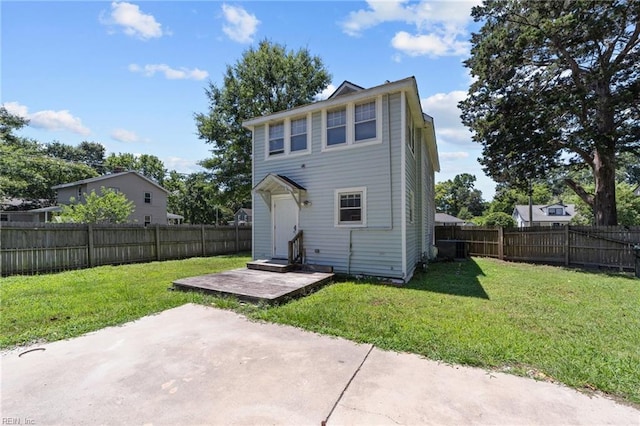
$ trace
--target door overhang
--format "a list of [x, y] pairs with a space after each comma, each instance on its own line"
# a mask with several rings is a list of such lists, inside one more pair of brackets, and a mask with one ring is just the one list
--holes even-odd
[[271, 199], [272, 195], [282, 195], [287, 194], [292, 196], [298, 206], [299, 210], [302, 206], [302, 198], [306, 193], [306, 189], [294, 181], [282, 175], [272, 174], [268, 174], [253, 188], [253, 192], [261, 196], [261, 197], [271, 211], [272, 204]]

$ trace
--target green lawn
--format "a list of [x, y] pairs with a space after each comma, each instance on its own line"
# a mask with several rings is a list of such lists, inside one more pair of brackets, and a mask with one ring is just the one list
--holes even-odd
[[432, 359], [497, 369], [547, 380], [552, 379], [580, 389], [597, 390], [640, 404], [640, 280], [628, 277], [576, 271], [555, 267], [508, 263], [490, 259], [477, 258], [466, 262], [432, 264], [427, 272], [413, 279], [408, 286], [396, 287], [367, 283], [343, 282], [327, 287], [308, 297], [277, 307], [260, 311], [253, 315], [258, 318], [291, 325], [360, 342], [372, 343], [381, 348], [416, 353]]
[[75, 336], [107, 326], [119, 324], [189, 302], [201, 303], [240, 311], [253, 318], [292, 325], [361, 342], [373, 343], [380, 348], [417, 353], [436, 360], [486, 367], [547, 380], [552, 379], [580, 389], [598, 390], [640, 405], [640, 280], [625, 276], [583, 272], [554, 267], [517, 264], [479, 258], [464, 262], [431, 264], [428, 271], [401, 287], [350, 281], [336, 283], [306, 297], [275, 307], [253, 307], [234, 300], [166, 290], [174, 279], [241, 267], [249, 258], [241, 256], [225, 256], [91, 269], [30, 277], [0, 278], [0, 347], [4, 348], [36, 341], [51, 341]]
[[221, 307], [239, 309], [241, 304], [232, 299], [223, 299], [192, 292], [167, 291], [175, 279], [212, 273], [242, 267], [251, 258], [244, 256], [224, 256], [117, 266], [108, 266], [51, 274], [32, 276], [19, 276], [0, 278], [0, 348], [40, 341], [52, 341], [76, 336], [108, 326], [117, 325], [190, 302], [209, 304]]

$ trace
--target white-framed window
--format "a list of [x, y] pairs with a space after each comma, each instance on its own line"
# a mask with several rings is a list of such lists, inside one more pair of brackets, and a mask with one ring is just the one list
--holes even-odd
[[152, 193], [150, 192], [144, 192], [144, 203], [147, 204], [151, 204], [152, 202]]
[[551, 216], [560, 216], [564, 214], [563, 208], [561, 207], [550, 207], [552, 208], [548, 208], [548, 215]]
[[377, 143], [381, 143], [382, 139], [382, 97], [356, 102], [351, 102], [336, 108], [328, 109], [322, 111], [322, 150], [342, 149], [362, 145]]
[[356, 187], [352, 188], [335, 189], [335, 227], [362, 227], [366, 226], [366, 187]]
[[273, 155], [284, 154], [284, 128], [285, 130], [284, 122], [279, 122], [268, 125], [268, 143], [269, 155], [272, 156]]
[[144, 218], [144, 226], [147, 226], [151, 224], [152, 216], [150, 215], [145, 215]]
[[407, 218], [409, 223], [414, 223], [415, 217], [415, 208], [414, 193], [412, 190], [408, 190], [407, 195]]
[[332, 111], [327, 111], [326, 116], [326, 145], [330, 146], [346, 144], [347, 140], [347, 115], [346, 106]]
[[308, 141], [307, 132], [307, 117], [296, 119], [290, 121], [290, 151], [292, 152], [303, 151], [307, 149]]
[[309, 138], [310, 132], [310, 114], [300, 117], [286, 118], [283, 120], [267, 124], [266, 127], [267, 140], [265, 152], [265, 159], [267, 160], [292, 155], [300, 155], [310, 153], [310, 142]]
[[376, 118], [376, 100], [360, 104], [356, 104], [354, 108], [354, 131], [355, 129], [354, 138], [356, 142], [366, 140], [375, 139], [377, 131]]

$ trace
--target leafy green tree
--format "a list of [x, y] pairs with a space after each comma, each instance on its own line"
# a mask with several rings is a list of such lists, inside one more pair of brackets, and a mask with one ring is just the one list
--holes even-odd
[[164, 164], [157, 156], [145, 154], [137, 156], [131, 153], [112, 153], [105, 159], [105, 169], [110, 172], [125, 171], [135, 171], [155, 181], [161, 185], [163, 184], [167, 171], [164, 166]]
[[[502, 212], [507, 214], [511, 214], [517, 204], [524, 205], [528, 205], [529, 201], [528, 190], [524, 190], [505, 183], [497, 184], [496, 192], [493, 199], [489, 205], [488, 211], [491, 213], [496, 212]], [[553, 198], [553, 194], [551, 186], [546, 183], [536, 183], [532, 185], [532, 204], [543, 204], [550, 203]]]
[[251, 48], [243, 53], [242, 58], [232, 66], [228, 64], [222, 87], [218, 87], [214, 83], [210, 83], [206, 93], [209, 103], [209, 112], [194, 114], [199, 138], [212, 145], [212, 157], [201, 162], [202, 166], [211, 170], [213, 183], [221, 192], [222, 202], [235, 209], [250, 200], [251, 180], [251, 134], [242, 126], [242, 122], [248, 119], [310, 103], [330, 82], [330, 76], [319, 57], [311, 55], [307, 49], [301, 49], [297, 51], [287, 51], [285, 46], [264, 40], [259, 43], [257, 49]]
[[506, 213], [502, 212], [493, 212], [479, 218], [478, 219], [477, 223], [482, 226], [487, 226], [510, 227], [515, 227], [516, 223], [512, 216]]
[[465, 63], [476, 80], [470, 88], [467, 99], [460, 103], [463, 122], [474, 131], [474, 140], [484, 146], [481, 163], [488, 174], [497, 181], [526, 187], [529, 180], [545, 176], [550, 170], [569, 163], [591, 169], [594, 184], [592, 193], [570, 178], [565, 181], [579, 197], [593, 210], [596, 224], [613, 226], [617, 223], [615, 170], [617, 158], [624, 152], [633, 152], [637, 157], [640, 147], [640, 2], [620, 0], [605, 2], [567, 1], [520, 1], [486, 0], [483, 5], [474, 7], [472, 13], [474, 20], [484, 22], [479, 32], [472, 35], [471, 57]]
[[17, 136], [13, 134], [29, 122], [9, 113], [1, 106], [0, 109], [0, 197], [24, 199], [26, 204], [32, 207], [42, 207], [41, 200], [48, 200], [48, 204], [55, 200], [55, 192], [50, 187], [60, 184], [97, 176], [96, 172], [86, 165], [51, 157], [47, 154], [46, 147], [34, 140]]
[[128, 200], [124, 194], [102, 186], [100, 195], [96, 194], [95, 190], [92, 190], [90, 194], [84, 194], [84, 202], [77, 202], [73, 197], [70, 204], [61, 206], [61, 213], [56, 217], [56, 221], [67, 223], [90, 223], [94, 224], [103, 223], [126, 223], [131, 215], [135, 210], [135, 206], [133, 202]]
[[483, 200], [481, 191], [474, 188], [476, 177], [473, 175], [465, 173], [454, 176], [454, 180], [449, 180], [435, 184], [435, 199], [436, 209], [458, 217], [463, 208], [466, 209], [465, 215], [472, 217], [482, 215], [486, 206]]
[[[633, 192], [636, 186], [623, 182], [618, 182], [616, 186], [616, 201], [618, 213], [618, 224], [629, 226], [640, 226], [640, 197], [636, 196]], [[589, 207], [583, 200], [574, 193], [567, 191], [563, 196], [563, 202], [576, 205], [576, 215], [572, 220], [572, 224], [583, 225], [593, 225], [594, 221], [593, 211]], [[591, 190], [593, 186], [585, 185], [587, 190]]]

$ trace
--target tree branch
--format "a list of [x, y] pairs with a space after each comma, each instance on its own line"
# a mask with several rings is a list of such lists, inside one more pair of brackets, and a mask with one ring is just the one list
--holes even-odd
[[573, 180], [569, 178], [565, 178], [565, 182], [581, 199], [593, 209], [594, 207], [594, 201], [595, 199], [593, 194], [587, 193], [585, 189], [581, 185], [577, 183]]

